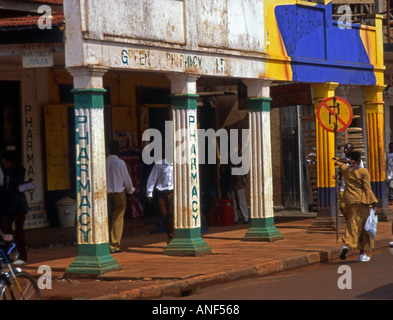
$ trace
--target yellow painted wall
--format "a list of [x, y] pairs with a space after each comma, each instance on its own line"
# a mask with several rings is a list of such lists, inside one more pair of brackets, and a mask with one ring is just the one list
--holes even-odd
[[374, 72], [376, 79], [376, 85], [384, 85], [384, 73], [385, 69], [384, 62], [383, 34], [382, 23], [382, 15], [376, 15], [375, 26], [362, 26], [360, 30], [360, 35], [366, 51], [368, 55], [370, 60], [370, 64], [374, 65], [375, 69]]
[[286, 0], [266, 0], [264, 6], [265, 28], [266, 32], [265, 43], [266, 52], [269, 56], [269, 58], [266, 62], [266, 68], [265, 77], [277, 80], [289, 81], [292, 80], [292, 70], [290, 64], [290, 59], [287, 54], [279, 29], [276, 19], [274, 8], [278, 5], [284, 5], [295, 4], [294, 0], [290, 1]]
[[66, 190], [70, 189], [70, 176], [69, 172], [70, 168], [69, 159], [68, 123], [67, 106], [63, 105], [46, 105], [44, 110], [45, 128], [45, 145], [47, 180], [47, 191], [62, 190]]
[[139, 121], [138, 111], [136, 97], [136, 87], [141, 86], [159, 88], [170, 88], [170, 81], [165, 76], [161, 75], [134, 73], [107, 73], [104, 78], [104, 87], [110, 87], [111, 96], [112, 118], [112, 134], [116, 131], [130, 131], [134, 135], [138, 135]]
[[[265, 43], [266, 53], [270, 56], [266, 63], [266, 77], [281, 81], [292, 81], [292, 70], [290, 64], [291, 59], [288, 56], [282, 39], [276, 19], [276, 16], [274, 10], [276, 6], [283, 5], [289, 5], [300, 4], [310, 6], [315, 6], [315, 3], [297, 0], [265, 0], [264, 5], [265, 28], [266, 32]], [[332, 0], [325, 0], [325, 4], [329, 3]]]

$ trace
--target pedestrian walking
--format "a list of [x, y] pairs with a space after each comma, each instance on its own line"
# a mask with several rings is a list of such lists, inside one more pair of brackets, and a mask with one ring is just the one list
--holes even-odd
[[124, 216], [126, 208], [126, 193], [132, 195], [135, 190], [130, 176], [128, 172], [127, 167], [124, 161], [118, 157], [119, 149], [119, 145], [117, 141], [112, 141], [109, 146], [109, 155], [106, 160], [107, 197], [108, 210], [110, 237], [110, 253], [116, 253], [121, 252], [120, 245], [123, 233], [124, 223]]
[[153, 194], [154, 189], [156, 189], [157, 199], [161, 217], [168, 236], [167, 241], [168, 245], [173, 239], [174, 235], [174, 211], [173, 204], [174, 196], [173, 191], [174, 187], [173, 178], [173, 163], [169, 163], [164, 160], [158, 162], [154, 165], [147, 182], [147, 186], [146, 190], [148, 199], [150, 203], [152, 202]]
[[[2, 160], [3, 168], [3, 184], [1, 196], [2, 225], [1, 227], [3, 234], [13, 234], [15, 241], [17, 252], [13, 265], [24, 265], [27, 261], [27, 247], [24, 229], [25, 218], [28, 211], [28, 205], [26, 197], [24, 193], [18, 190], [18, 186], [24, 183], [26, 169], [19, 163], [16, 152], [14, 151], [8, 151], [3, 154]], [[14, 225], [14, 232], [13, 229], [13, 223]]]
[[344, 236], [338, 240], [345, 245], [341, 248], [340, 259], [345, 260], [349, 248], [356, 250], [360, 250], [359, 255], [359, 261], [364, 262], [370, 261], [370, 257], [368, 257], [364, 251], [373, 249], [374, 243], [369, 234], [365, 231], [364, 227], [369, 216], [371, 207], [376, 211], [376, 206], [378, 201], [372, 191], [370, 181], [370, 176], [368, 170], [360, 167], [361, 154], [355, 151], [350, 154], [350, 160], [343, 158], [336, 161], [335, 165], [338, 167], [346, 182], [346, 186], [344, 191], [343, 198], [347, 219]]

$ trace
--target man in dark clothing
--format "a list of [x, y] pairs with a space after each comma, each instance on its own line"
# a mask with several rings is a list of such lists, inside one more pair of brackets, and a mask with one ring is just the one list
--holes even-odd
[[4, 234], [12, 234], [12, 224], [15, 223], [15, 227], [14, 236], [16, 247], [18, 251], [18, 258], [12, 263], [16, 265], [21, 265], [25, 264], [27, 260], [26, 239], [25, 240], [24, 226], [25, 218], [28, 211], [28, 206], [26, 197], [24, 193], [18, 191], [18, 186], [24, 182], [26, 168], [18, 164], [15, 152], [7, 152], [2, 156], [3, 172], [4, 177], [3, 180], [3, 189], [1, 197], [2, 209], [2, 230]]

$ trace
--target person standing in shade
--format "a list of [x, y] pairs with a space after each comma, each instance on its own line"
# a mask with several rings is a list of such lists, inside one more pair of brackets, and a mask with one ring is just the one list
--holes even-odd
[[389, 204], [392, 205], [393, 203], [393, 142], [392, 142], [390, 143], [389, 144], [389, 151], [386, 155], [386, 174], [388, 189], [389, 200]]
[[173, 180], [173, 163], [169, 163], [164, 160], [156, 163], [153, 168], [149, 176], [147, 183], [147, 187], [146, 191], [149, 202], [153, 201], [152, 200], [154, 188], [158, 189], [157, 190], [157, 199], [159, 207], [161, 217], [168, 236], [167, 243], [173, 240], [174, 232], [174, 210], [173, 206], [174, 196], [173, 191], [174, 187]]
[[[3, 199], [4, 190], [3, 189], [4, 176], [2, 168], [2, 161], [0, 161], [0, 228], [1, 230], [2, 221], [3, 211], [3, 207], [2, 203], [4, 202]], [[0, 158], [2, 158], [1, 156]]]
[[110, 253], [116, 253], [121, 252], [120, 245], [123, 233], [124, 223], [124, 215], [126, 208], [126, 193], [132, 195], [135, 190], [130, 176], [128, 172], [127, 167], [124, 161], [118, 157], [119, 149], [119, 143], [116, 141], [112, 141], [109, 146], [109, 155], [106, 160], [107, 197], [110, 232]]
[[228, 192], [228, 197], [233, 200], [234, 204], [234, 215], [235, 223], [238, 223], [239, 218], [238, 213], [238, 209], [241, 214], [243, 219], [243, 223], [246, 224], [249, 222], [249, 214], [247, 202], [246, 197], [246, 193], [247, 177], [244, 175], [235, 175], [231, 174], [230, 180], [230, 184]]
[[[15, 241], [17, 252], [17, 257], [13, 264], [18, 265], [24, 265], [27, 261], [27, 247], [24, 229], [25, 218], [28, 211], [28, 205], [26, 197], [24, 193], [18, 190], [19, 185], [25, 182], [25, 173], [26, 169], [21, 165], [17, 159], [17, 154], [13, 151], [8, 151], [2, 156], [3, 172], [3, 185], [1, 201], [2, 213], [2, 232], [5, 234], [13, 234]], [[14, 223], [14, 233], [12, 227]]]

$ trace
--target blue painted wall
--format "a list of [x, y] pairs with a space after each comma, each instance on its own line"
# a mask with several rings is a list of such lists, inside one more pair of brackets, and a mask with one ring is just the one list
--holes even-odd
[[327, 5], [317, 5], [313, 7], [297, 5], [282, 5], [275, 8], [276, 18], [286, 51], [291, 60], [291, 65], [293, 73], [293, 81], [310, 82], [337, 82], [341, 84], [366, 85], [376, 85], [374, 70], [360, 36], [360, 25], [352, 24], [352, 29], [340, 29], [337, 22], [332, 20], [332, 3]]

